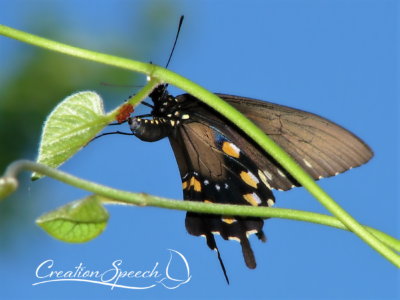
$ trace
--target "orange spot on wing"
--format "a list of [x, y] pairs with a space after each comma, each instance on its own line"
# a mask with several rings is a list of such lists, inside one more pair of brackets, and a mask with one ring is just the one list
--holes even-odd
[[228, 155], [232, 157], [239, 158], [239, 154], [240, 156], [238, 149], [236, 149], [234, 145], [230, 143], [225, 141], [222, 146], [222, 151]]
[[242, 171], [240, 174], [241, 177], [244, 182], [245, 180], [245, 183], [255, 188], [257, 188], [257, 183], [251, 175], [247, 172]]
[[194, 176], [190, 179], [190, 183], [189, 188], [192, 186], [193, 186], [195, 191], [198, 192], [202, 191], [201, 190], [201, 184]]
[[258, 206], [258, 204], [253, 195], [251, 194], [246, 194], [242, 196], [244, 197], [244, 199], [249, 203], [254, 206]]
[[223, 216], [222, 219], [222, 221], [228, 224], [231, 224], [235, 222], [237, 220], [235, 219], [231, 216]]
[[188, 187], [188, 182], [186, 181], [185, 180], [182, 184], [182, 188], [185, 189]]

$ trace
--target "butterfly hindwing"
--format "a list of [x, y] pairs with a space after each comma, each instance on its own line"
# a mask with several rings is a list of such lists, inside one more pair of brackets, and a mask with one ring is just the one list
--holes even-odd
[[[274, 196], [259, 174], [260, 170], [258, 164], [237, 146], [237, 142], [243, 143], [238, 136], [234, 135], [229, 131], [222, 132], [218, 128], [225, 126], [222, 122], [205, 118], [196, 114], [191, 114], [191, 119], [177, 128], [175, 136], [170, 137], [171, 144], [178, 162], [182, 180], [184, 199], [194, 201], [243, 205], [264, 206], [271, 206], [274, 202]], [[225, 239], [236, 240], [241, 243], [244, 258], [247, 266], [252, 269], [256, 267], [255, 259], [248, 240], [248, 236], [256, 232], [261, 240], [265, 241], [265, 237], [262, 231], [263, 221], [258, 218], [244, 218], [229, 216], [222, 216], [188, 213], [186, 219], [186, 227], [189, 233], [197, 236], [202, 235], [206, 237], [209, 246], [209, 233], [219, 234]]]
[[[234, 146], [240, 149], [243, 155], [241, 158], [242, 161], [250, 161], [257, 166], [252, 172], [259, 177], [269, 190], [274, 189], [287, 190], [295, 186], [301, 186], [298, 182], [267, 153], [243, 132], [231, 122], [218, 114], [208, 107], [203, 104], [198, 102], [195, 97], [187, 94], [177, 96], [177, 99], [183, 98], [191, 104], [186, 108], [190, 112], [191, 118], [197, 118], [197, 120], [206, 126], [210, 126], [211, 130], [222, 133], [232, 141]], [[230, 152], [229, 146], [225, 149]], [[235, 149], [230, 150], [235, 152]]]

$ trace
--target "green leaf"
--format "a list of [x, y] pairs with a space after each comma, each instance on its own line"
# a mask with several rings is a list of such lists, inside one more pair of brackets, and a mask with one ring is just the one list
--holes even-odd
[[51, 212], [47, 213], [36, 220], [36, 223], [52, 236], [57, 239], [65, 242], [76, 243], [81, 243], [86, 242], [96, 237], [105, 229], [109, 216], [108, 212], [102, 205], [98, 199], [101, 199], [96, 195], [92, 195], [83, 199], [72, 202]]
[[[100, 96], [96, 93], [87, 91], [74, 94], [68, 97], [59, 104], [48, 117], [44, 125], [42, 135], [37, 162], [54, 168], [58, 167], [84, 146], [98, 133], [104, 128], [107, 122], [103, 116], [105, 115], [104, 111], [103, 102]], [[32, 174], [31, 180], [34, 181], [44, 176], [36, 172]]]

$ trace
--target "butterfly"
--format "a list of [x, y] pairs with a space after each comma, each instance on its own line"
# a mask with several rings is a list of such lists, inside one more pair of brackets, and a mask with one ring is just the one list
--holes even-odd
[[[300, 185], [281, 165], [232, 122], [190, 94], [184, 94], [174, 97], [167, 92], [167, 85], [159, 85], [149, 95], [153, 103], [150, 115], [131, 117], [127, 119], [133, 135], [146, 142], [155, 142], [167, 137], [172, 147], [179, 168], [182, 184], [184, 200], [212, 203], [272, 207], [276, 201], [271, 189], [285, 191]], [[300, 110], [258, 100], [222, 94], [216, 94], [247, 117], [275, 142], [315, 180], [330, 177], [368, 162], [373, 156], [372, 150], [360, 139], [342, 127], [320, 116]], [[185, 222], [188, 233], [195, 236], [204, 236], [210, 249], [215, 250], [228, 283], [228, 277], [214, 238], [214, 234], [219, 234], [226, 240], [235, 240], [240, 242], [246, 266], [251, 269], [256, 268], [256, 260], [248, 239], [251, 234], [255, 234], [261, 241], [266, 242], [266, 237], [262, 230], [264, 222], [261, 218], [224, 215], [216, 215], [187, 212]]]

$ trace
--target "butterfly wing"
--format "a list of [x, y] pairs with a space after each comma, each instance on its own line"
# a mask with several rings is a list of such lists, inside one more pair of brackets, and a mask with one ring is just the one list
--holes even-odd
[[[176, 98], [182, 107], [181, 113], [187, 116], [169, 138], [177, 160], [182, 180], [184, 200], [217, 203], [260, 206], [272, 206], [276, 201], [270, 189], [287, 190], [300, 184], [266, 152], [262, 149], [234, 124], [190, 95], [184, 94]], [[343, 128], [328, 120], [310, 113], [266, 102], [246, 98], [217, 94], [251, 120], [281, 147], [309, 174], [316, 180], [323, 177], [329, 177], [365, 163], [374, 155], [371, 149], [361, 140]], [[225, 239], [238, 240], [241, 244], [246, 265], [252, 269], [256, 267], [255, 258], [247, 237], [252, 233], [256, 233], [261, 240], [266, 241], [262, 231], [263, 221], [258, 218], [244, 218], [233, 216], [223, 216], [191, 213], [187, 212], [185, 224], [188, 232], [196, 236], [205, 236], [210, 249], [217, 251], [220, 262], [226, 276], [225, 270], [213, 234], [218, 233]]]
[[[269, 187], [260, 176], [260, 170], [257, 162], [251, 157], [252, 153], [247, 151], [252, 145], [242, 136], [227, 126], [226, 121], [218, 116], [210, 113], [208, 107], [195, 105], [190, 108], [184, 107], [191, 118], [182, 123], [169, 138], [177, 160], [182, 180], [184, 200], [199, 201], [209, 203], [217, 203], [260, 206], [272, 206], [275, 199]], [[247, 266], [253, 270], [256, 266], [255, 258], [248, 239], [249, 234], [256, 233], [261, 240], [266, 240], [262, 231], [263, 221], [259, 218], [245, 218], [230, 216], [222, 216], [192, 213], [187, 213], [186, 220], [186, 227], [189, 233], [196, 236], [206, 236], [208, 247], [218, 251], [214, 238], [212, 234], [219, 234], [226, 240], [236, 240], [241, 243], [243, 255]]]
[[[222, 99], [226, 101], [242, 113], [256, 125], [286, 152], [315, 180], [336, 175], [352, 168], [357, 167], [369, 161], [373, 156], [373, 151], [363, 141], [353, 134], [337, 124], [315, 114], [267, 102], [246, 98], [220, 94], [216, 94]], [[282, 169], [278, 165], [267, 170], [269, 174], [268, 178], [272, 188], [286, 190], [292, 187], [288, 185], [286, 180], [281, 181]]]

